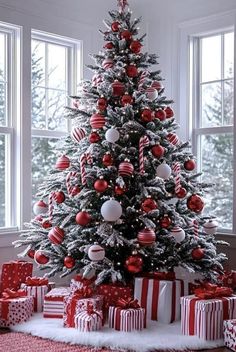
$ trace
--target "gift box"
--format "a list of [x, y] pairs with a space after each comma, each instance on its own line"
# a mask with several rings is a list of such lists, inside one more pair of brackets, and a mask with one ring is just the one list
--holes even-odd
[[218, 287], [214, 285], [208, 285], [208, 288], [195, 289], [195, 295], [187, 296], [181, 298], [181, 330], [184, 335], [195, 335], [205, 340], [215, 340], [223, 338], [223, 320], [236, 318], [236, 295], [231, 295], [232, 291], [230, 288]]
[[33, 297], [26, 296], [26, 294], [23, 290], [15, 291], [7, 289], [3, 293], [0, 302], [0, 327], [9, 327], [26, 321], [32, 316], [33, 312]]
[[0, 293], [7, 289], [15, 290], [16, 291], [20, 289], [21, 283], [24, 283], [26, 279], [28, 276], [32, 276], [33, 268], [33, 263], [31, 263], [23, 261], [12, 261], [10, 262], [4, 263], [2, 266], [2, 270], [0, 284]]
[[88, 303], [85, 310], [83, 310], [77, 313], [75, 317], [75, 328], [79, 330], [81, 332], [88, 332], [100, 330], [102, 327], [102, 322], [103, 318], [102, 315], [102, 311], [99, 311], [95, 310], [92, 304]]
[[226, 346], [234, 351], [236, 351], [236, 319], [231, 319], [233, 320], [225, 320], [223, 323], [223, 328], [224, 342], [225, 346]]
[[89, 279], [83, 278], [83, 276], [78, 274], [76, 277], [71, 280], [70, 285], [71, 291], [75, 291], [84, 287], [89, 286], [93, 287], [96, 278]]
[[64, 310], [64, 298], [70, 295], [70, 288], [68, 287], [58, 287], [60, 288], [55, 288], [53, 289], [45, 295], [43, 309], [43, 317], [46, 318], [63, 318]]
[[34, 311], [37, 312], [42, 312], [43, 310], [44, 299], [49, 290], [49, 284], [48, 279], [35, 277], [28, 277], [25, 283], [21, 285], [21, 289], [25, 290], [28, 296], [32, 296], [34, 299]]
[[156, 320], [162, 323], [168, 324], [178, 320], [180, 320], [180, 298], [183, 294], [183, 280], [176, 280], [174, 273], [154, 273], [152, 274], [145, 274], [145, 277], [136, 277], [135, 279], [134, 298], [140, 302], [142, 308], [146, 310], [147, 319]]
[[146, 326], [146, 320], [145, 309], [140, 307], [137, 300], [131, 300], [126, 301], [120, 298], [117, 303], [117, 307], [113, 306], [109, 307], [109, 313], [108, 318], [109, 328], [113, 328], [113, 329], [126, 332], [130, 332], [136, 330], [143, 330]]

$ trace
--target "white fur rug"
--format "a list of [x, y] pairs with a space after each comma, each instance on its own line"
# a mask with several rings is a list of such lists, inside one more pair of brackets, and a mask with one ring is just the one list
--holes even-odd
[[148, 328], [140, 332], [125, 333], [112, 330], [105, 327], [103, 330], [97, 332], [81, 333], [73, 328], [63, 328], [61, 319], [43, 319], [41, 312], [33, 316], [28, 322], [17, 325], [11, 328], [13, 331], [27, 333], [31, 334], [31, 335], [71, 344], [86, 345], [97, 347], [109, 347], [115, 349], [126, 349], [143, 352], [160, 349], [173, 349], [177, 350], [192, 349], [196, 350], [203, 349], [208, 349], [223, 346], [223, 340], [213, 341], [205, 341], [195, 337], [182, 336], [180, 330], [180, 321], [169, 325], [164, 325], [156, 322], [150, 321], [148, 325]]

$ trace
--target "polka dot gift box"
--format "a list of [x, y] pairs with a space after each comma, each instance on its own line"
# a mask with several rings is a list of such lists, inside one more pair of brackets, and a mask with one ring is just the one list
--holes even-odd
[[21, 287], [21, 283], [25, 283], [27, 277], [32, 276], [33, 268], [33, 263], [28, 262], [24, 261], [12, 261], [10, 262], [4, 263], [2, 266], [2, 270], [0, 284], [0, 293], [7, 289], [17, 290]]

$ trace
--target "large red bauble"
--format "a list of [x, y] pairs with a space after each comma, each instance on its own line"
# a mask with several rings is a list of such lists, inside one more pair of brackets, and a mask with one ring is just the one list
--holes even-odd
[[121, 99], [121, 104], [124, 106], [128, 104], [130, 104], [130, 106], [133, 102], [133, 97], [128, 94], [125, 94]]
[[147, 213], [158, 208], [157, 204], [154, 199], [150, 198], [148, 198], [144, 200], [141, 205], [141, 209], [145, 212]]
[[47, 229], [51, 227], [52, 227], [52, 225], [49, 220], [44, 220], [42, 223], [42, 227], [45, 229]]
[[128, 41], [129, 40], [132, 38], [132, 34], [129, 30], [125, 30], [121, 32], [121, 39], [124, 39]]
[[80, 193], [81, 190], [80, 190], [79, 186], [75, 186], [72, 188], [71, 195], [71, 196], [75, 196]]
[[166, 118], [166, 114], [165, 110], [161, 109], [160, 109], [156, 111], [155, 112], [155, 118], [159, 119], [160, 121], [164, 121]]
[[57, 226], [55, 227], [54, 227], [49, 231], [48, 236], [49, 240], [54, 244], [58, 245], [62, 243], [64, 238], [65, 234], [64, 230]]
[[92, 132], [89, 136], [89, 142], [92, 143], [96, 143], [100, 141], [100, 137], [98, 133], [96, 132]]
[[154, 156], [158, 158], [164, 157], [163, 156], [165, 152], [165, 148], [158, 144], [158, 145], [153, 146], [151, 150], [153, 155]]
[[154, 118], [153, 113], [150, 109], [146, 108], [143, 110], [142, 110], [141, 114], [141, 118], [143, 122], [151, 122], [153, 119]]
[[64, 259], [64, 266], [68, 269], [72, 269], [75, 265], [75, 260], [74, 258], [70, 256], [66, 256]]
[[125, 85], [121, 82], [120, 82], [117, 80], [115, 80], [112, 84], [112, 95], [116, 97], [121, 96], [124, 94], [125, 90]]
[[106, 191], [107, 187], [108, 189], [108, 184], [106, 180], [102, 179], [98, 179], [100, 180], [95, 181], [94, 185], [94, 189], [98, 192], [102, 193], [102, 192]]
[[70, 166], [70, 161], [68, 157], [64, 155], [63, 155], [57, 159], [55, 167], [57, 167], [55, 168], [62, 171], [66, 169]]
[[178, 145], [179, 141], [179, 139], [177, 135], [173, 133], [169, 133], [167, 136], [168, 141], [172, 144], [174, 145]]
[[155, 242], [156, 238], [156, 236], [154, 230], [149, 228], [144, 228], [143, 230], [139, 231], [137, 238], [138, 239], [138, 243], [143, 246], [147, 246], [151, 245]]
[[35, 250], [32, 249], [28, 251], [27, 254], [29, 258], [34, 259], [35, 254]]
[[104, 46], [104, 48], [110, 50], [114, 48], [114, 46], [112, 42], [107, 42]]
[[140, 53], [142, 46], [142, 45], [138, 40], [134, 40], [130, 45], [130, 49], [133, 53], [137, 54]]
[[184, 168], [188, 171], [193, 171], [195, 169], [196, 165], [195, 161], [192, 159], [190, 159], [184, 162]]
[[89, 224], [90, 223], [92, 218], [91, 219], [91, 215], [88, 212], [84, 211], [79, 212], [76, 216], [76, 223], [81, 226], [85, 226]]
[[112, 23], [111, 28], [113, 32], [118, 32], [120, 27], [120, 23], [117, 21], [116, 21]]
[[100, 129], [104, 127], [106, 121], [104, 116], [98, 113], [94, 114], [93, 114], [90, 119], [90, 124], [93, 129]]
[[36, 263], [40, 264], [44, 265], [42, 264], [47, 264], [49, 260], [49, 259], [46, 255], [45, 256], [41, 250], [37, 250], [35, 253], [34, 259]]
[[115, 187], [115, 194], [118, 195], [123, 195], [127, 190], [124, 186], [123, 188], [117, 185]]
[[187, 194], [187, 190], [183, 187], [182, 186], [176, 194], [177, 197], [181, 199], [182, 198], [184, 198]]
[[174, 116], [174, 112], [172, 108], [170, 107], [166, 107], [165, 111], [166, 113], [166, 117], [169, 118], [173, 117]]
[[203, 258], [205, 254], [205, 250], [202, 248], [195, 248], [194, 250], [193, 248], [191, 255], [194, 260], [199, 260], [203, 259]]
[[164, 228], [168, 228], [172, 223], [172, 221], [169, 217], [169, 216], [166, 215], [162, 218], [161, 218], [159, 222], [161, 227]]
[[65, 200], [65, 194], [61, 191], [56, 192], [54, 193], [54, 197], [55, 201], [59, 204], [63, 203]]
[[107, 102], [106, 98], [100, 97], [97, 102], [97, 106], [100, 111], [104, 111], [105, 110], [107, 106]]
[[107, 167], [113, 165], [113, 159], [110, 153], [106, 153], [103, 157], [102, 161], [103, 165]]
[[189, 209], [190, 210], [196, 213], [199, 213], [203, 210], [204, 206], [204, 202], [202, 198], [198, 195], [196, 194], [194, 194], [190, 196], [187, 201], [187, 206]]
[[125, 262], [125, 267], [128, 272], [134, 274], [138, 273], [142, 271], [143, 264], [143, 260], [141, 256], [137, 255], [132, 255], [127, 258]]
[[128, 177], [132, 176], [133, 172], [134, 172], [134, 168], [132, 164], [128, 161], [123, 161], [125, 162], [122, 162], [119, 166], [118, 170], [119, 176]]
[[128, 76], [128, 77], [133, 78], [137, 76], [138, 74], [138, 70], [136, 66], [134, 65], [128, 65], [126, 68], [126, 72]]

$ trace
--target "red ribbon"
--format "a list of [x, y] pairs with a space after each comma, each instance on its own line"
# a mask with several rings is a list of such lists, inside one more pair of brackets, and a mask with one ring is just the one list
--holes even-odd
[[130, 299], [126, 300], [126, 299], [121, 298], [119, 299], [118, 299], [116, 303], [116, 307], [119, 307], [123, 309], [130, 309], [128, 308], [136, 309], [140, 308], [140, 306], [137, 299]]
[[96, 311], [95, 312], [94, 307], [92, 303], [88, 302], [87, 304], [86, 311], [88, 315], [96, 314], [99, 318], [100, 316], [101, 321], [102, 320], [102, 316]]
[[69, 300], [68, 304], [66, 309], [67, 321], [69, 327], [75, 327], [74, 317], [78, 300], [85, 298], [89, 298], [92, 296], [93, 292], [93, 291], [90, 287], [86, 286], [82, 288], [75, 291]]
[[27, 277], [26, 280], [25, 284], [28, 286], [39, 286], [48, 285], [48, 279], [44, 278], [36, 277]]
[[14, 291], [9, 289], [6, 289], [2, 294], [2, 299], [1, 297], [2, 302], [1, 317], [2, 319], [6, 320], [8, 319], [9, 307], [9, 300], [12, 299], [23, 297], [26, 297], [27, 295], [27, 293], [23, 290]]

